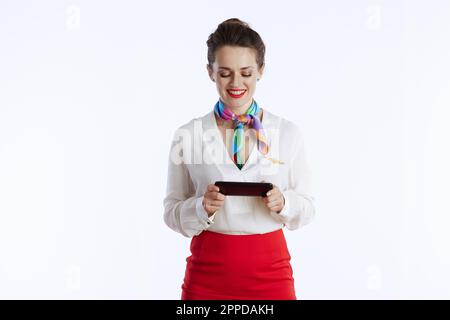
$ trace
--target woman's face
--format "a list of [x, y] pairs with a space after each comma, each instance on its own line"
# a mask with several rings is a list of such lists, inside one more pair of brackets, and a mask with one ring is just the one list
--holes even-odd
[[207, 64], [207, 69], [210, 77], [216, 84], [219, 95], [225, 106], [231, 109], [235, 114], [243, 114], [250, 106], [252, 102], [252, 98], [255, 92], [257, 79], [261, 79], [264, 67], [258, 70], [256, 59], [256, 51], [251, 48], [232, 46], [224, 46], [217, 50], [215, 54], [215, 61], [211, 69]]

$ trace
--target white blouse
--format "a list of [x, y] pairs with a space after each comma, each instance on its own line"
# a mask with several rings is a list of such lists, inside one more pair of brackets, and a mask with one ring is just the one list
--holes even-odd
[[[192, 237], [207, 229], [211, 231], [228, 234], [257, 234], [271, 232], [286, 226], [290, 230], [294, 230], [309, 223], [315, 215], [314, 199], [311, 193], [311, 174], [306, 157], [302, 133], [296, 124], [273, 114], [264, 109], [261, 121], [269, 148], [268, 157], [282, 162], [267, 159], [258, 151], [255, 143], [246, 163], [240, 170], [232, 160], [226, 148], [213, 111], [199, 118], [195, 118], [178, 128], [173, 137], [169, 155], [168, 174], [164, 204], [164, 221], [170, 228], [186, 237]], [[226, 196], [223, 206], [209, 218], [202, 205], [203, 196], [209, 183], [214, 185], [215, 181], [270, 182], [279, 188], [285, 199], [285, 206], [280, 213], [272, 211], [265, 206], [261, 197]], [[249, 132], [249, 137], [256, 139]]]

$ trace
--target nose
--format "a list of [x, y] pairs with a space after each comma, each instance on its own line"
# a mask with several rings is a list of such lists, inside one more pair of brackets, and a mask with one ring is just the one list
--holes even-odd
[[242, 80], [240, 76], [238, 75], [234, 75], [233, 77], [232, 75], [231, 82], [231, 86], [234, 88], [241, 88], [241, 80]]

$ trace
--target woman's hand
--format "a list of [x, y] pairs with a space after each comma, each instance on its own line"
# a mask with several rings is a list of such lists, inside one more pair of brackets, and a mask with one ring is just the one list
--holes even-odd
[[268, 192], [267, 191], [267, 196], [262, 198], [265, 205], [269, 210], [274, 211], [278, 213], [280, 213], [282, 209], [283, 209], [285, 204], [285, 200], [283, 195], [277, 186], [273, 185], [275, 186]]
[[208, 214], [208, 218], [212, 215], [223, 206], [225, 198], [225, 195], [221, 194], [219, 191], [219, 187], [218, 187], [213, 184], [209, 184], [205, 193], [203, 199], [202, 203], [203, 207]]

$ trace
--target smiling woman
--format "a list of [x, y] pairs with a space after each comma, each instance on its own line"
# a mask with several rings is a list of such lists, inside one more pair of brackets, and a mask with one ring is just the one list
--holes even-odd
[[[291, 259], [282, 227], [294, 230], [309, 223], [315, 214], [313, 198], [310, 193], [310, 172], [305, 153], [301, 131], [295, 124], [261, 108], [254, 98], [257, 81], [263, 76], [265, 46], [259, 34], [239, 19], [233, 18], [222, 22], [207, 40], [208, 52], [207, 72], [211, 80], [215, 83], [219, 98], [210, 112], [181, 126], [175, 133], [171, 148], [182, 154], [181, 161], [169, 158], [167, 189], [164, 201], [164, 221], [172, 229], [187, 237], [192, 237], [181, 294], [181, 299], [247, 299], [296, 299]], [[245, 182], [270, 182], [274, 187], [264, 196], [225, 196], [214, 183], [219, 180]], [[188, 159], [191, 152], [190, 147], [180, 146], [178, 139], [181, 132], [189, 135], [187, 140], [192, 142], [195, 150], [201, 150], [207, 157], [193, 157], [212, 161], [191, 163]], [[222, 162], [223, 149], [229, 154]]]
[[208, 61], [207, 68], [209, 76], [216, 84], [218, 92], [224, 104], [237, 114], [243, 114], [250, 107], [256, 87], [256, 83], [262, 76], [265, 65], [264, 59], [265, 53], [265, 46], [259, 34], [253, 30], [245, 23], [237, 19], [229, 19], [218, 26], [217, 31], [210, 35], [207, 42], [208, 48]]

